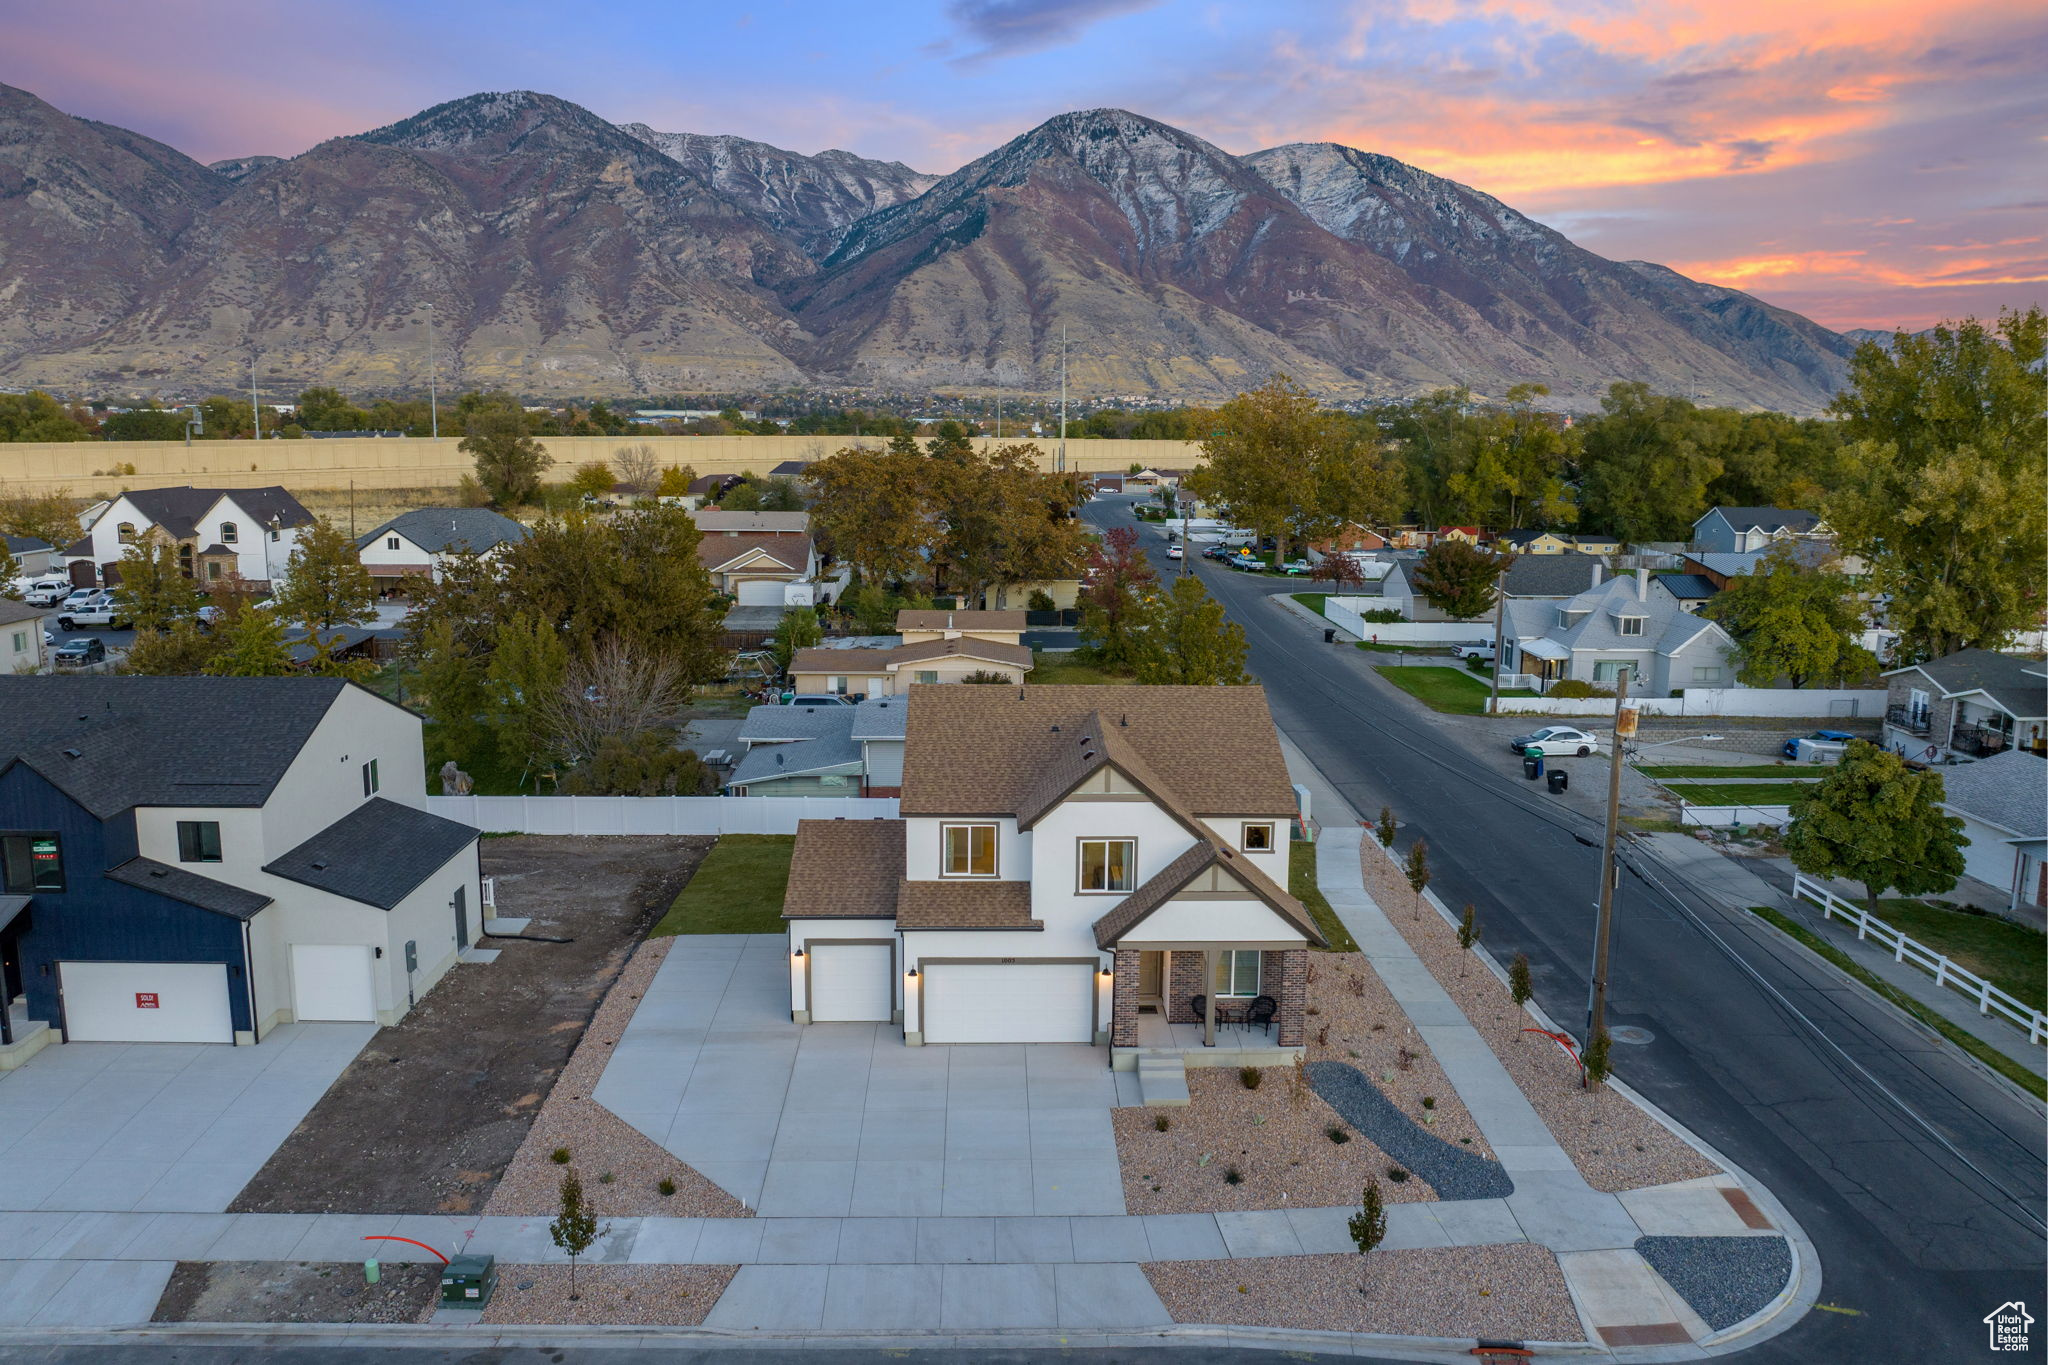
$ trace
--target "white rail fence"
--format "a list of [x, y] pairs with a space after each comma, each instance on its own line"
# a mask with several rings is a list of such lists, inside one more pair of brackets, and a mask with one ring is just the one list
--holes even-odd
[[1910, 963], [1933, 974], [1938, 985], [1944, 985], [1977, 1002], [1979, 1014], [1998, 1014], [2026, 1031], [2030, 1043], [2048, 1042], [2048, 1015], [2025, 1004], [1941, 954], [1921, 944], [1856, 905], [1842, 899], [1802, 874], [1795, 878], [1794, 895], [1820, 906], [1824, 918], [1839, 917], [1855, 926], [1859, 940], [1870, 940], [1891, 951], [1895, 961]]
[[[1646, 715], [1780, 717], [1806, 719], [1840, 719], [1883, 716], [1886, 693], [1874, 690], [1685, 688], [1681, 697], [1631, 696], [1630, 705]], [[1498, 712], [1612, 717], [1617, 703], [1614, 698], [1499, 698]]]
[[562, 835], [654, 836], [665, 835], [794, 834], [800, 819], [890, 819], [899, 815], [896, 798], [822, 797], [652, 797], [484, 796], [428, 796], [429, 812], [488, 831]]
[[1728, 805], [1696, 804], [1681, 802], [1680, 823], [1688, 826], [1729, 827], [1737, 824], [1783, 826], [1790, 822], [1790, 805]]

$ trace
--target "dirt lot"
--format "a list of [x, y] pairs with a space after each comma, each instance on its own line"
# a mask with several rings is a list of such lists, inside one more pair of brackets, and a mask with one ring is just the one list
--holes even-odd
[[487, 938], [481, 946], [503, 950], [494, 964], [458, 964], [400, 1024], [380, 1031], [233, 1203], [233, 1212], [463, 1213], [482, 1210], [614, 979], [714, 841], [706, 838], [593, 838], [521, 836], [484, 841], [483, 871], [497, 878], [498, 913], [532, 919], [526, 933], [574, 939], [567, 945]]
[[436, 1301], [441, 1266], [407, 1263], [382, 1265], [379, 1285], [365, 1285], [362, 1263], [256, 1262], [184, 1263], [175, 1269], [156, 1310], [153, 1320], [231, 1323], [407, 1323], [419, 1321]]

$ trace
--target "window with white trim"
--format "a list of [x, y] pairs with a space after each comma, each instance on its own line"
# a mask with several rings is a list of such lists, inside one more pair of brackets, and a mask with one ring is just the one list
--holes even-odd
[[1136, 841], [1129, 839], [1084, 839], [1079, 842], [1079, 867], [1078, 890], [1085, 893], [1124, 893], [1135, 889], [1135, 861]]
[[1593, 682], [1598, 683], [1611, 683], [1617, 680], [1621, 671], [1629, 666], [1625, 661], [1595, 661]]
[[387, 536], [386, 542], [386, 546], [388, 550], [396, 551], [400, 549], [400, 539], [397, 535]]
[[1214, 991], [1216, 997], [1257, 997], [1260, 993], [1260, 973], [1263, 954], [1258, 950], [1224, 950], [1218, 953]]
[[942, 854], [941, 875], [947, 877], [994, 877], [997, 873], [997, 826], [993, 824], [959, 824], [942, 826]]
[[237, 525], [230, 521], [221, 524], [220, 533], [220, 542], [225, 545], [232, 545], [238, 543], [239, 537], [239, 531]]
[[1695, 667], [1692, 671], [1692, 680], [1697, 683], [1718, 683], [1722, 677], [1722, 670], [1718, 667]]
[[1617, 620], [1617, 632], [1623, 636], [1641, 636], [1644, 632], [1645, 617], [1640, 616], [1619, 616]]
[[914, 672], [914, 682], [918, 684], [935, 684], [939, 682], [939, 673], [935, 670], [920, 670]]
[[1274, 847], [1275, 826], [1270, 823], [1248, 823], [1243, 826], [1242, 849], [1247, 852], [1270, 852]]

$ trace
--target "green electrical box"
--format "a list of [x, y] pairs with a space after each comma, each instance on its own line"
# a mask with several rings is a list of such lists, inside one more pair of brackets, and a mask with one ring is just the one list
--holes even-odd
[[441, 1279], [441, 1301], [443, 1305], [481, 1309], [487, 1305], [498, 1281], [493, 1257], [488, 1255], [465, 1254], [454, 1257], [444, 1267]]

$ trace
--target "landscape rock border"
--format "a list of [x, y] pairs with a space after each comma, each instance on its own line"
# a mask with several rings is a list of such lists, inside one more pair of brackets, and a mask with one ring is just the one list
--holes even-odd
[[1794, 1260], [1788, 1240], [1781, 1236], [1642, 1236], [1634, 1244], [1638, 1253], [1715, 1332], [1727, 1329], [1763, 1310], [1783, 1292], [1794, 1271]]
[[1309, 1063], [1309, 1082], [1319, 1096], [1371, 1142], [1432, 1187], [1441, 1201], [1504, 1199], [1514, 1194], [1514, 1183], [1499, 1163], [1441, 1140], [1404, 1113], [1358, 1068], [1332, 1060]]

